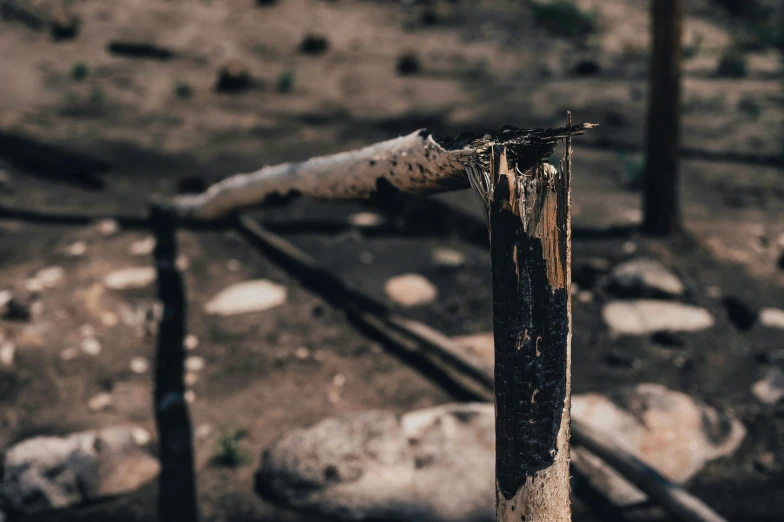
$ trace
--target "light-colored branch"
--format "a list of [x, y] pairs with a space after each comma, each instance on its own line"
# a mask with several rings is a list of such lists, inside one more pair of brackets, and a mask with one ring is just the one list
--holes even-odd
[[363, 199], [398, 191], [415, 194], [423, 194], [468, 188], [469, 182], [466, 173], [466, 165], [475, 164], [477, 156], [485, 156], [491, 144], [532, 141], [545, 147], [552, 147], [559, 139], [578, 134], [595, 125], [581, 124], [573, 127], [549, 130], [522, 130], [509, 127], [493, 134], [462, 137], [455, 140], [438, 139], [423, 129], [405, 136], [377, 143], [358, 150], [266, 167], [255, 172], [231, 176], [211, 186], [203, 194], [182, 196], [174, 198], [173, 205], [180, 217], [186, 219], [215, 220], [241, 209], [301, 195], [316, 199]]

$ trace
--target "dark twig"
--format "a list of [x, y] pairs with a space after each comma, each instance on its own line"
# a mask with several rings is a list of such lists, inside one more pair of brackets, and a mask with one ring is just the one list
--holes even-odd
[[176, 237], [176, 222], [174, 214], [162, 205], [153, 204], [150, 210], [150, 225], [156, 240], [154, 258], [157, 271], [158, 295], [163, 307], [159, 330], [156, 356], [154, 406], [160, 450], [161, 471], [159, 481], [158, 513], [160, 521], [172, 521], [197, 522], [197, 514], [192, 436], [188, 407], [184, 397], [184, 365], [185, 351], [183, 343], [186, 326], [186, 303], [182, 278], [176, 267], [175, 260], [177, 256]]

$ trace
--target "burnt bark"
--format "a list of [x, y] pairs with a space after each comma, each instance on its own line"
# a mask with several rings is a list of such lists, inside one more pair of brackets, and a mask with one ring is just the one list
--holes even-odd
[[177, 256], [175, 215], [171, 210], [159, 205], [152, 205], [150, 212], [150, 225], [156, 240], [154, 257], [157, 274], [158, 295], [163, 308], [159, 327], [155, 366], [154, 408], [158, 434], [161, 469], [159, 480], [158, 505], [158, 520], [163, 521], [176, 520], [186, 522], [197, 522], [197, 511], [191, 422], [185, 397], [184, 370], [185, 349], [183, 343], [185, 335], [187, 313], [183, 280], [175, 262]]
[[570, 304], [570, 160], [568, 151], [561, 172], [542, 162], [541, 151], [526, 144], [493, 147], [491, 154], [488, 208], [491, 247], [495, 352], [496, 456], [496, 501], [498, 521], [555, 522], [571, 520], [569, 488]]
[[646, 164], [644, 176], [644, 193], [643, 200], [644, 216], [643, 231], [655, 235], [668, 235], [680, 230], [680, 215], [678, 191], [678, 174], [680, 131], [680, 66], [683, 0], [654, 0], [652, 7], [653, 50], [650, 69], [650, 87], [646, 134]]

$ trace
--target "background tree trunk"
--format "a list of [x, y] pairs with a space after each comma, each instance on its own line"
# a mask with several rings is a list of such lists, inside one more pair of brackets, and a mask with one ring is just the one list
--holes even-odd
[[649, 234], [666, 235], [675, 232], [680, 228], [680, 215], [677, 180], [680, 133], [680, 67], [683, 0], [655, 0], [652, 4], [652, 55], [650, 71], [650, 86], [646, 136], [646, 164], [644, 178], [644, 194], [643, 198], [644, 216], [643, 230]]
[[489, 202], [489, 222], [491, 245], [495, 355], [496, 444], [496, 508], [498, 522], [562, 522], [571, 520], [569, 476], [570, 368], [571, 313], [570, 302], [570, 143], [567, 143], [567, 153], [560, 173], [548, 165], [544, 165], [536, 147], [514, 146], [494, 146], [491, 154]]

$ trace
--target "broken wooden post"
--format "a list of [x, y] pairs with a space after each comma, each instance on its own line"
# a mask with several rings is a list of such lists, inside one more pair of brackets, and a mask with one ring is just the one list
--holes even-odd
[[644, 214], [643, 231], [657, 235], [671, 234], [680, 229], [680, 215], [678, 193], [678, 163], [680, 139], [680, 66], [683, 0], [655, 0], [652, 4], [652, 55], [649, 76], [650, 87], [647, 119], [643, 206]]
[[493, 142], [486, 158], [469, 169], [469, 177], [488, 213], [492, 270], [494, 340], [495, 344], [496, 464], [496, 516], [498, 522], [562, 522], [571, 520], [569, 476], [570, 335], [570, 211], [571, 143], [568, 137], [560, 172], [543, 160], [552, 153], [553, 143], [532, 134], [505, 143]]
[[170, 209], [162, 205], [153, 204], [150, 209], [150, 225], [156, 240], [154, 257], [157, 274], [158, 295], [163, 308], [159, 328], [155, 364], [154, 411], [158, 430], [159, 456], [161, 464], [158, 498], [158, 521], [176, 520], [186, 522], [197, 522], [197, 513], [191, 425], [185, 396], [184, 373], [186, 313], [186, 303], [182, 278], [176, 267], [176, 216]]

